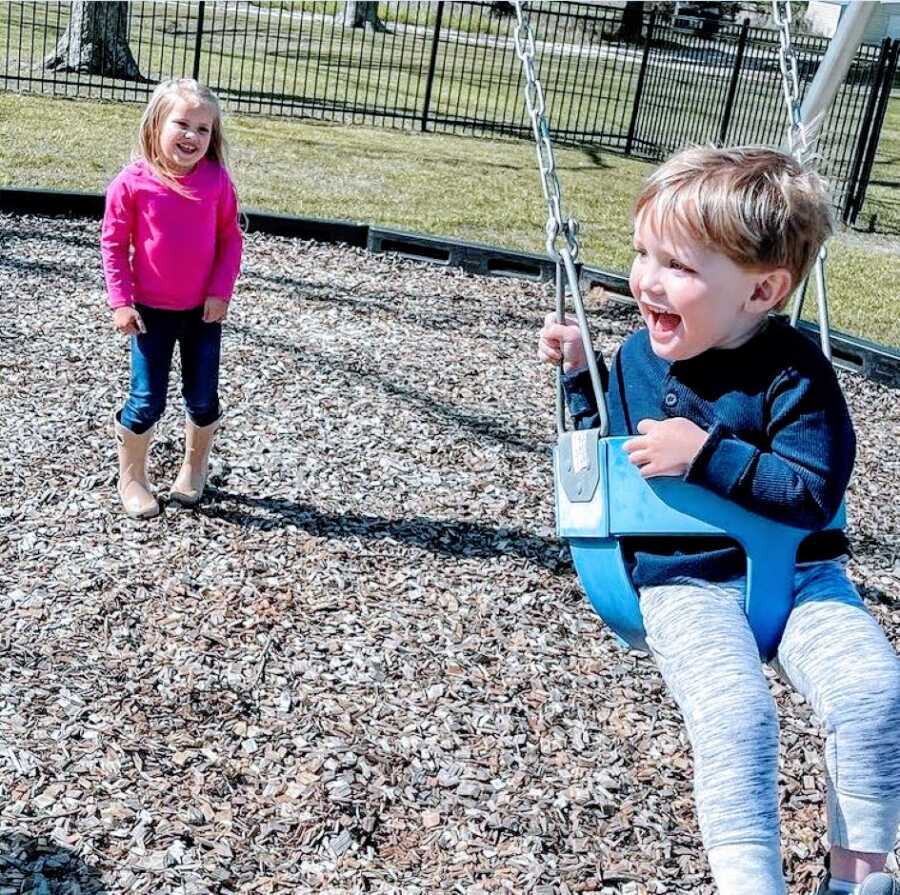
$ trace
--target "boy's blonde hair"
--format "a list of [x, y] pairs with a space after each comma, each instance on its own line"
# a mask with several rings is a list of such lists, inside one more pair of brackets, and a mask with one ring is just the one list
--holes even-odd
[[[726, 148], [699, 146], [685, 149], [670, 158], [650, 176], [637, 198], [634, 210], [635, 220], [649, 212], [651, 225], [665, 230], [673, 230], [723, 254], [744, 268], [767, 270], [783, 268], [790, 272], [794, 289], [809, 272], [819, 250], [832, 231], [831, 205], [823, 179], [783, 151], [761, 146]], [[777, 307], [783, 308], [788, 296]]]
[[141, 119], [137, 146], [132, 158], [144, 160], [161, 181], [180, 194], [191, 198], [191, 194], [177, 181], [178, 173], [172, 169], [161, 152], [160, 137], [164, 120], [171, 110], [176, 98], [181, 98], [198, 105], [208, 106], [213, 111], [213, 122], [209, 145], [205, 156], [227, 169], [228, 146], [223, 133], [221, 108], [218, 99], [210, 89], [193, 79], [184, 78], [165, 80], [159, 83], [151, 97]]

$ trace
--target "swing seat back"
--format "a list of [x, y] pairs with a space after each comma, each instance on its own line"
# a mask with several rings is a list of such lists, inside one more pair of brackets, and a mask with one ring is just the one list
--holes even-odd
[[[629, 574], [621, 539], [631, 537], [729, 537], [739, 544], [747, 556], [745, 610], [763, 660], [773, 658], [793, 604], [793, 585], [797, 548], [810, 531], [766, 519], [716, 495], [706, 489], [669, 476], [643, 479], [623, 448], [626, 437], [600, 438], [598, 430], [579, 430], [562, 433], [554, 454], [558, 535], [569, 540], [574, 564], [587, 596], [597, 613], [630, 648], [647, 650], [639, 599]], [[843, 506], [827, 528], [842, 528], [846, 519]]]

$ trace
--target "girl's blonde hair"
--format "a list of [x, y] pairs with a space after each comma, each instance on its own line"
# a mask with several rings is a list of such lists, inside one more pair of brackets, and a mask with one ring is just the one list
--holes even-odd
[[163, 123], [177, 97], [208, 107], [214, 112], [210, 141], [205, 156], [227, 169], [228, 146], [223, 133], [221, 108], [218, 99], [210, 89], [193, 79], [166, 79], [158, 84], [151, 97], [141, 119], [137, 146], [132, 158], [143, 160], [163, 183], [181, 195], [192, 198], [191, 194], [178, 181], [178, 172], [172, 169], [161, 150], [160, 139]]
[[[808, 273], [822, 245], [832, 232], [831, 204], [823, 179], [785, 152], [762, 146], [727, 148], [700, 145], [678, 152], [650, 176], [637, 198], [634, 210], [635, 220], [649, 212], [651, 225], [662, 230], [678, 232], [723, 254], [741, 267], [766, 270], [784, 268], [792, 275], [792, 287], [796, 287]], [[778, 307], [786, 305], [789, 295]]]

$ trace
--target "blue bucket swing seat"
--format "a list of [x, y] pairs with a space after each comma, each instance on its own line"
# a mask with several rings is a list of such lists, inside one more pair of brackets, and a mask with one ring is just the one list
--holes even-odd
[[[558, 535], [568, 539], [575, 568], [592, 607], [627, 646], [647, 650], [639, 598], [629, 575], [622, 539], [638, 537], [730, 536], [746, 553], [747, 579], [744, 606], [762, 658], [769, 661], [775, 654], [793, 604], [793, 584], [797, 547], [810, 531], [775, 522], [745, 510], [701, 487], [672, 478], [643, 479], [623, 448], [625, 437], [603, 437], [599, 429], [562, 432], [554, 453]], [[829, 527], [842, 527], [845, 520], [843, 506]]]

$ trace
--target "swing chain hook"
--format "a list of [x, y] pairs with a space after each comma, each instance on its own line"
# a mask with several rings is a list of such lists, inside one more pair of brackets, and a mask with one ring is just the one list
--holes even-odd
[[790, 0], [772, 0], [772, 16], [779, 33], [779, 63], [786, 108], [789, 116], [788, 141], [790, 153], [802, 163], [807, 163], [811, 149], [806, 128], [802, 125], [800, 92], [797, 55], [794, 49], [791, 32], [793, 14]]
[[560, 186], [557, 174], [546, 111], [544, 92], [536, 71], [536, 53], [534, 37], [522, 0], [513, 3], [517, 21], [514, 33], [515, 51], [522, 64], [525, 77], [524, 94], [528, 114], [530, 118], [536, 146], [542, 189], [548, 209], [548, 217], [545, 227], [547, 252], [552, 260], [559, 262], [561, 256], [557, 241], [562, 237], [573, 260], [577, 259], [579, 251], [577, 222], [572, 218], [566, 218], [563, 213]]

